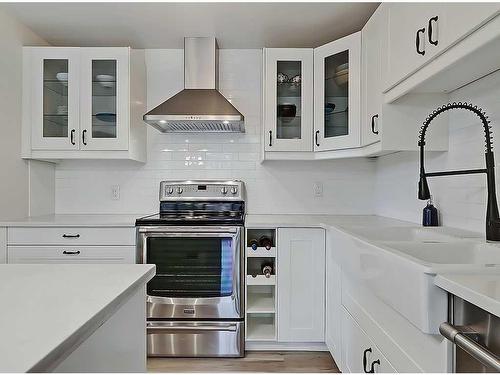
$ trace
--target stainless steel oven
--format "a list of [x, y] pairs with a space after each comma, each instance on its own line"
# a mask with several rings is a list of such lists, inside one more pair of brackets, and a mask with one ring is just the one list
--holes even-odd
[[239, 319], [243, 314], [242, 285], [242, 227], [170, 227], [142, 227], [138, 229], [139, 238], [138, 245], [139, 263], [155, 264], [157, 272], [147, 286], [147, 303], [148, 317], [155, 319], [175, 318], [206, 319]]
[[147, 283], [147, 340], [149, 356], [210, 357], [214, 356], [239, 357], [244, 355], [244, 314], [243, 271], [244, 259], [243, 244], [244, 202], [242, 196], [243, 184], [239, 181], [163, 181], [160, 186], [160, 213], [137, 220], [137, 263], [156, 264], [156, 275]]

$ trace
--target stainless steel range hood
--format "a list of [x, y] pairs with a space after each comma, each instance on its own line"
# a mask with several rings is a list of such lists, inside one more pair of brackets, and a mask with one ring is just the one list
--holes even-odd
[[218, 48], [216, 39], [211, 37], [184, 38], [184, 77], [185, 89], [173, 96], [144, 115], [143, 120], [148, 124], [163, 132], [244, 132], [244, 117], [218, 90]]

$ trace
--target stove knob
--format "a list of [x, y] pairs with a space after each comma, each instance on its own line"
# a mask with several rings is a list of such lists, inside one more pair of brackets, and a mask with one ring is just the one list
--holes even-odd
[[235, 195], [235, 193], [236, 195], [238, 191], [237, 186], [236, 188], [235, 186], [231, 188], [231, 194]]
[[181, 187], [178, 187], [177, 190], [177, 192], [179, 195], [182, 194], [183, 190]]
[[228, 191], [227, 188], [228, 187], [222, 187], [221, 189], [221, 193], [224, 195], [226, 195]]
[[174, 190], [172, 187], [169, 187], [167, 190], [167, 194], [169, 195], [173, 194]]

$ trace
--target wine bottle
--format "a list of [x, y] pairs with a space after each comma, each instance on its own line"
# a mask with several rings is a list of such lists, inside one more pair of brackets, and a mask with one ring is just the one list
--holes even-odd
[[273, 268], [273, 264], [271, 263], [264, 263], [261, 268], [262, 272], [262, 273], [266, 278], [270, 278], [271, 274], [272, 276]]
[[265, 247], [268, 251], [269, 250], [272, 248], [272, 243], [271, 239], [270, 239], [266, 236], [261, 236], [259, 240], [259, 244], [261, 247]]
[[250, 246], [254, 251], [257, 250], [259, 242], [255, 239], [251, 239], [249, 242]]

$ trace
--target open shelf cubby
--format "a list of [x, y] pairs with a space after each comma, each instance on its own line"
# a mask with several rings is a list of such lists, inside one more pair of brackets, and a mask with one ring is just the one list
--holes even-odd
[[262, 313], [275, 313], [275, 290], [274, 285], [249, 285], [247, 292], [247, 313], [251, 314]]
[[276, 333], [275, 314], [247, 314], [247, 340], [252, 341], [272, 341], [276, 340]]

